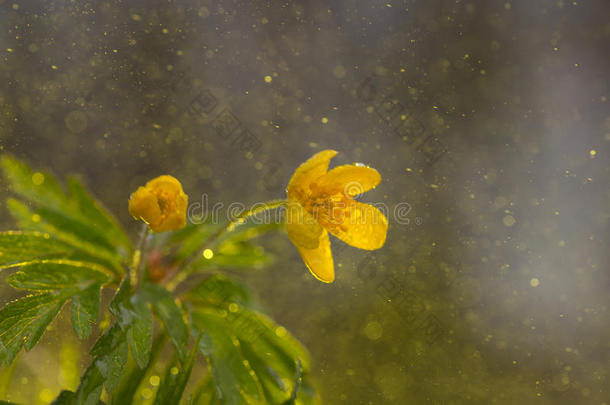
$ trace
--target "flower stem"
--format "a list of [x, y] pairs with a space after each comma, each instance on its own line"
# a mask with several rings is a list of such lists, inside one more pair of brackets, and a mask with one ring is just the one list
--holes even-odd
[[142, 263], [142, 255], [144, 250], [145, 250], [148, 239], [148, 236], [150, 231], [148, 226], [145, 222], [142, 227], [138, 241], [137, 247], [133, 254], [132, 261], [131, 265], [129, 269], [129, 275], [132, 287], [136, 287], [139, 284], [142, 277], [141, 273]]
[[[248, 218], [263, 212], [279, 208], [286, 205], [286, 200], [280, 200], [278, 199], [256, 204], [252, 209], [243, 211], [243, 212], [233, 218], [222, 227], [218, 229], [206, 238], [202, 243], [199, 249], [197, 250], [183, 261], [183, 263], [176, 267], [176, 272], [167, 278], [169, 281], [166, 287], [170, 290], [173, 290], [187, 275], [184, 271], [180, 272], [177, 270], [186, 268], [196, 260], [201, 257], [204, 250], [210, 246], [226, 233], [231, 232], [236, 229], [239, 225], [245, 223]], [[179, 276], [175, 277], [177, 273], [181, 274]]]

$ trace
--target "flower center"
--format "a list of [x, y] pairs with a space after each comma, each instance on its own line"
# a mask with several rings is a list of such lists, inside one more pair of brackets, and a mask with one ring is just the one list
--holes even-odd
[[331, 190], [325, 190], [318, 188], [314, 183], [310, 187], [313, 191], [305, 202], [304, 207], [319, 222], [326, 228], [332, 232], [337, 231], [347, 232], [347, 226], [346, 222], [350, 217], [351, 210], [355, 202], [353, 198], [343, 192], [337, 192], [335, 187]]
[[155, 190], [154, 193], [156, 195], [158, 204], [163, 218], [164, 219], [167, 215], [175, 210], [175, 201], [172, 195], [165, 191], [159, 190]]

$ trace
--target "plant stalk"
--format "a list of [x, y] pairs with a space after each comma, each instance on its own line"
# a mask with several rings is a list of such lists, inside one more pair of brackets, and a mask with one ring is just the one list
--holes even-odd
[[142, 267], [142, 259], [143, 253], [146, 248], [147, 243], [150, 230], [149, 229], [148, 224], [144, 223], [141, 230], [136, 249], [133, 254], [132, 262], [129, 270], [129, 274], [131, 285], [135, 288], [140, 284], [142, 277], [141, 271]]

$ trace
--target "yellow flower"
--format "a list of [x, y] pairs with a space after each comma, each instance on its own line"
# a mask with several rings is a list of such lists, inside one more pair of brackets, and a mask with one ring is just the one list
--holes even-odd
[[162, 175], [150, 181], [143, 187], [139, 187], [131, 196], [129, 202], [129, 212], [136, 219], [146, 222], [154, 232], [161, 232], [180, 229], [185, 226], [188, 197], [183, 191], [181, 183], [175, 178], [169, 175]]
[[320, 280], [329, 283], [334, 281], [334, 267], [328, 232], [350, 245], [359, 248], [369, 250], [379, 249], [385, 242], [388, 225], [387, 217], [374, 206], [356, 201], [354, 197], [375, 187], [381, 181], [381, 176], [375, 169], [361, 165], [343, 165], [328, 171], [329, 161], [338, 153], [333, 150], [324, 150], [314, 155], [299, 167], [292, 176], [287, 188], [286, 228], [289, 237], [300, 253], [305, 263], [314, 276]]

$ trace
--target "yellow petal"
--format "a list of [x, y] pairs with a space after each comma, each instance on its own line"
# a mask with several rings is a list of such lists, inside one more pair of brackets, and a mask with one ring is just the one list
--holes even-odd
[[182, 186], [180, 182], [174, 177], [170, 175], [162, 175], [151, 180], [146, 184], [146, 188], [153, 190], [162, 190], [167, 193], [177, 195], [183, 192]]
[[157, 224], [161, 219], [161, 211], [157, 201], [157, 197], [144, 187], [139, 187], [131, 196], [129, 200], [129, 213], [136, 219], [142, 220], [147, 223], [153, 226]]
[[318, 247], [319, 243], [319, 238], [323, 231], [321, 226], [316, 219], [303, 208], [298, 202], [288, 201], [286, 208], [286, 216], [285, 220], [286, 228], [289, 237], [295, 246], [310, 249], [314, 249]]
[[313, 275], [321, 281], [329, 283], [334, 281], [334, 267], [328, 232], [324, 230], [311, 214], [307, 213], [305, 209], [296, 202], [290, 202], [287, 204], [286, 219], [286, 227], [289, 238], [297, 248], [307, 266]]
[[309, 193], [309, 185], [315, 180], [327, 173], [330, 160], [338, 153], [333, 150], [325, 150], [315, 154], [297, 168], [289, 182], [287, 189], [288, 197], [289, 199], [298, 200], [302, 200], [305, 194]]
[[315, 186], [320, 188], [336, 190], [338, 192], [343, 192], [347, 195], [353, 197], [372, 189], [378, 185], [381, 179], [381, 176], [378, 171], [368, 166], [350, 165], [345, 165], [336, 167], [329, 171], [324, 176], [317, 180]]
[[183, 191], [181, 183], [175, 178], [169, 175], [162, 175], [148, 182], [145, 187], [140, 187], [132, 195], [129, 202], [129, 210], [133, 217], [145, 221], [154, 232], [162, 232], [172, 230], [177, 230], [185, 226], [187, 209], [188, 197]]
[[[377, 208], [369, 204], [354, 201], [352, 205], [346, 209], [349, 213], [349, 217], [344, 217], [341, 224], [331, 224], [323, 222], [323, 218], [320, 218], [321, 225], [329, 231], [335, 236], [352, 246], [362, 249], [369, 250], [375, 250], [381, 248], [385, 242], [388, 226], [388, 221], [384, 214]], [[324, 219], [325, 222], [330, 220]]]
[[174, 231], [183, 228], [186, 224], [186, 213], [188, 201], [188, 197], [185, 193], [180, 193], [176, 198], [175, 202], [176, 206], [174, 210], [168, 214], [166, 218], [159, 224], [155, 227], [150, 226], [152, 230], [156, 232]]
[[316, 249], [297, 248], [303, 260], [310, 271], [317, 279], [323, 282], [330, 283], [334, 282], [334, 265], [328, 232], [324, 229], [319, 239], [319, 245]]

